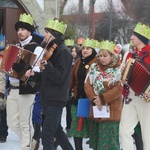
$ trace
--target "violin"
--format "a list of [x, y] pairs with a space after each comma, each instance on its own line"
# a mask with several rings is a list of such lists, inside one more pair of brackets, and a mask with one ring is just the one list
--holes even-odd
[[[52, 37], [50, 36], [46, 45], [45, 44], [45, 48], [44, 47], [38, 58], [36, 62], [35, 60], [35, 64], [34, 62], [33, 67], [34, 67], [42, 54], [44, 50], [46, 50], [46, 52], [44, 54], [42, 60], [38, 63], [40, 63], [39, 66], [40, 69], [43, 70], [45, 69], [45, 65], [47, 64], [47, 60], [52, 56], [53, 52], [57, 47], [57, 44], [54, 43], [47, 51], [47, 46], [48, 46], [49, 42], [55, 39], [55, 37]], [[30, 77], [30, 75], [25, 81], [23, 84], [24, 85], [26, 85]], [[31, 71], [32, 73], [32, 68]]]
[[40, 69], [43, 70], [45, 69], [45, 65], [47, 64], [47, 60], [51, 57], [54, 51], [57, 47], [57, 44], [54, 43], [51, 47], [47, 50], [46, 51], [44, 54], [42, 59], [40, 63]]

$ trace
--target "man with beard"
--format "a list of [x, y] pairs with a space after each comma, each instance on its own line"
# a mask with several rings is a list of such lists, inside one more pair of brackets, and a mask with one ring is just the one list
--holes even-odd
[[[36, 83], [29, 80], [27, 80], [26, 84], [24, 84], [25, 82], [13, 77], [9, 77], [9, 86], [10, 90], [7, 99], [7, 119], [8, 127], [18, 135], [21, 141], [21, 150], [30, 150], [34, 149], [34, 145], [32, 139], [32, 135], [31, 131], [32, 127], [32, 109], [35, 95], [36, 91]], [[19, 20], [15, 25], [15, 29], [17, 33], [19, 39], [19, 43], [16, 45], [31, 52], [37, 55], [36, 59], [39, 57], [43, 49], [37, 43], [33, 41], [32, 36], [32, 32], [34, 31], [33, 20], [32, 16], [29, 14], [21, 14]], [[14, 71], [18, 72], [18, 73], [22, 72], [25, 68], [26, 64], [23, 60], [18, 63], [14, 63], [12, 67]], [[39, 68], [35, 67], [32, 69], [35, 70]], [[27, 67], [32, 68], [32, 65]]]

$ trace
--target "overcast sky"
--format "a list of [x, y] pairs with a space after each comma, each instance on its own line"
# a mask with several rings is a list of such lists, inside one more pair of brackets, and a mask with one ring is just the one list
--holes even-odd
[[[107, 5], [108, 4], [108, 0], [96, 0], [94, 7], [95, 5], [95, 12], [100, 12], [104, 11], [104, 9]], [[68, 0], [68, 4], [67, 2], [65, 9], [65, 13], [67, 13], [68, 9], [74, 7], [72, 6], [77, 6], [77, 5], [79, 2], [79, 0]], [[112, 0], [113, 4], [117, 9], [121, 9], [121, 4], [120, 0]], [[84, 0], [84, 8], [88, 10], [89, 8], [89, 1], [91, 0]]]

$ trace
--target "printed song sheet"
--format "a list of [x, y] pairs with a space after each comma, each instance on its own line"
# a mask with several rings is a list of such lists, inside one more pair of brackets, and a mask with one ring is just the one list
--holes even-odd
[[109, 106], [102, 106], [102, 110], [100, 111], [97, 106], [93, 106], [93, 112], [94, 118], [110, 118], [110, 111]]

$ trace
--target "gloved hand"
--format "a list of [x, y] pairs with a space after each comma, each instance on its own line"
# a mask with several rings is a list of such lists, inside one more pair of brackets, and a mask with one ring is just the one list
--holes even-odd
[[25, 62], [23, 61], [18, 62], [20, 63], [15, 63], [12, 65], [12, 69], [17, 72], [21, 72], [24, 68], [25, 66]]

